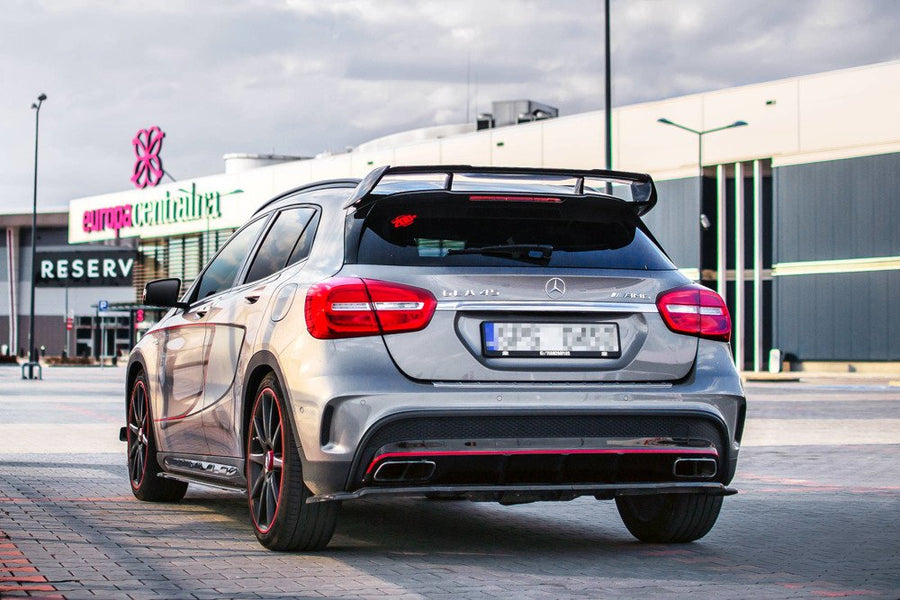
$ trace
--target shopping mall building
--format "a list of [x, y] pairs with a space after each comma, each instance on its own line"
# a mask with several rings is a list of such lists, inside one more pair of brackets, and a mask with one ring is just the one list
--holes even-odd
[[[896, 61], [615, 108], [613, 112], [613, 168], [651, 173], [659, 185], [659, 205], [644, 219], [679, 267], [691, 277], [719, 290], [727, 299], [734, 319], [736, 360], [749, 369], [766, 369], [772, 348], [806, 368], [823, 360], [845, 369], [895, 367], [900, 358], [900, 94], [900, 61]], [[71, 200], [68, 214], [44, 214], [39, 218], [35, 345], [57, 355], [65, 346], [65, 315], [74, 317], [68, 353], [109, 355], [123, 351], [149, 322], [134, 323], [143, 283], [155, 277], [181, 277], [188, 286], [209, 257], [264, 201], [281, 192], [314, 180], [363, 176], [374, 167], [387, 164], [458, 164], [591, 169], [605, 166], [604, 111], [557, 117], [553, 108], [527, 101], [493, 103], [493, 114], [474, 123], [404, 132], [369, 142], [342, 154], [308, 158], [227, 154], [223, 174]], [[30, 214], [0, 216], [4, 259], [0, 279], [0, 341], [11, 349], [26, 348], [30, 284]], [[101, 299], [110, 304], [100, 315]], [[747, 125], [723, 129], [740, 120]], [[662, 122], [663, 118], [696, 132]]]

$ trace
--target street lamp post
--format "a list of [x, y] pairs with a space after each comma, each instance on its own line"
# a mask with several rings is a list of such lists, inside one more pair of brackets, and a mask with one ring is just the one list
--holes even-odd
[[35, 290], [36, 228], [37, 188], [38, 166], [38, 151], [39, 115], [42, 104], [47, 98], [46, 94], [42, 93], [37, 97], [37, 101], [30, 107], [35, 110], [35, 141], [34, 164], [33, 203], [31, 239], [31, 268], [30, 291], [30, 312], [28, 345], [29, 349], [29, 362], [23, 366], [23, 379], [27, 368], [28, 379], [34, 379], [34, 370], [36, 366], [40, 377], [41, 369], [36, 355], [34, 339], [35, 321]]
[[[697, 130], [672, 121], [666, 118], [659, 118], [657, 122], [678, 128], [696, 135], [698, 140], [698, 179], [699, 199], [701, 215], [701, 225], [704, 229], [708, 227], [708, 220], [704, 220], [703, 207], [703, 136], [712, 133], [734, 128], [748, 125], [746, 121], [739, 120], [727, 125], [706, 130]], [[720, 268], [718, 287], [718, 291], [723, 298], [725, 297], [725, 285], [724, 276]], [[718, 229], [724, 241], [724, 223], [718, 223]], [[724, 264], [724, 255], [719, 259]], [[717, 221], [724, 221], [721, 218]], [[702, 271], [702, 261], [701, 263], [701, 273]]]
[[739, 120], [727, 125], [711, 129], [700, 131], [674, 122], [666, 118], [660, 118], [656, 121], [663, 124], [672, 126], [692, 133], [698, 136], [698, 168], [701, 185], [701, 189], [700, 196], [702, 201], [702, 182], [703, 174], [702, 151], [702, 140], [704, 135], [724, 130], [748, 125], [746, 121]]
[[[612, 147], [611, 80], [611, 53], [610, 30], [610, 0], [605, 0], [605, 152], [606, 158], [605, 163], [605, 167], [608, 171], [612, 169]], [[607, 193], [611, 195], [611, 184], [607, 183]]]

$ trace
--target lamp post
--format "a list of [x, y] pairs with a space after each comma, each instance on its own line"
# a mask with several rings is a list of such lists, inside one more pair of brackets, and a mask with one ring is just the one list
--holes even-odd
[[[35, 290], [36, 228], [37, 188], [38, 166], [38, 149], [39, 115], [42, 104], [47, 98], [46, 94], [42, 93], [37, 97], [37, 101], [30, 107], [35, 110], [35, 142], [34, 165], [33, 204], [31, 240], [31, 268], [30, 291], [30, 312], [28, 345], [29, 349], [29, 360], [27, 364], [28, 379], [34, 379], [34, 369], [36, 365], [40, 374], [40, 368], [35, 351], [34, 339], [35, 319]], [[23, 367], [23, 379], [26, 371]]]
[[659, 118], [657, 121], [662, 124], [669, 125], [692, 133], [698, 136], [698, 168], [701, 185], [701, 192], [700, 196], [702, 200], [702, 179], [703, 175], [702, 152], [702, 140], [704, 135], [724, 130], [748, 125], [746, 121], [739, 120], [727, 125], [711, 129], [700, 131], [677, 123], [665, 118]]
[[[605, 167], [608, 171], [612, 169], [612, 140], [611, 71], [610, 23], [610, 0], [605, 0], [604, 6], [605, 14], [605, 152], [606, 158], [605, 163]], [[607, 183], [607, 193], [611, 195], [611, 184]]]
[[[701, 226], [706, 230], [709, 226], [709, 220], [703, 212], [703, 136], [708, 134], [738, 127], [747, 126], [747, 122], [739, 120], [727, 125], [706, 130], [697, 130], [672, 121], [666, 118], [659, 118], [657, 122], [678, 128], [696, 135], [698, 140], [698, 189]], [[719, 292], [725, 298], [724, 290], [725, 284], [724, 279], [718, 282]], [[718, 228], [720, 233], [721, 241], [724, 242], [724, 223], [720, 223]], [[720, 256], [720, 261], [724, 263], [724, 256]], [[700, 265], [702, 274], [702, 260]], [[721, 271], [718, 276], [723, 277]]]

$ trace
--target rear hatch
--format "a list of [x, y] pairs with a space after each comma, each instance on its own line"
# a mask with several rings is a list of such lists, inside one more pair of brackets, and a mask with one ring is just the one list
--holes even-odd
[[377, 198], [348, 216], [348, 261], [340, 275], [402, 284], [428, 290], [438, 302], [432, 319], [419, 331], [383, 335], [385, 344], [398, 369], [413, 379], [440, 382], [663, 382], [681, 379], [690, 372], [697, 350], [697, 338], [671, 332], [660, 317], [654, 301], [660, 292], [688, 283], [667, 258], [627, 203], [606, 196], [554, 194], [546, 187], [536, 191], [518, 188], [514, 194], [450, 192], [398, 193]]

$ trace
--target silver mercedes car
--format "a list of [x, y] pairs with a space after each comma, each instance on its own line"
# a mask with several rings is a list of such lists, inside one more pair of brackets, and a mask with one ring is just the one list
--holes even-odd
[[180, 501], [191, 482], [245, 492], [254, 535], [272, 550], [316, 550], [329, 544], [342, 502], [377, 495], [515, 503], [570, 500], [584, 495], [615, 502], [627, 529], [646, 542], [692, 542], [713, 527], [735, 471], [745, 415], [745, 397], [730, 351], [731, 320], [722, 298], [680, 274], [640, 219], [658, 200], [649, 175], [617, 171], [449, 166], [379, 167], [362, 180], [324, 181], [292, 190], [269, 201], [224, 245], [183, 295], [177, 278], [147, 283], [144, 304], [170, 308], [133, 349], [127, 368], [126, 427], [122, 427], [132, 491], [141, 501]]

